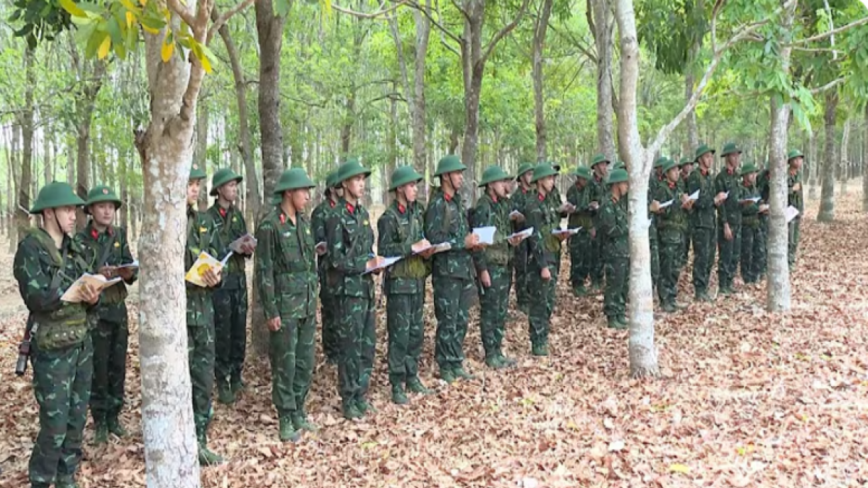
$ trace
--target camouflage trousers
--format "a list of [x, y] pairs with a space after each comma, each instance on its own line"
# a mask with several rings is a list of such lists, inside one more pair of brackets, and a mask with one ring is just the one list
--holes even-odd
[[530, 300], [527, 278], [528, 245], [526, 240], [515, 247], [514, 265], [515, 271], [515, 289], [518, 308], [522, 310], [529, 306]]
[[570, 283], [572, 288], [576, 289], [584, 286], [586, 279], [591, 274], [591, 268], [592, 248], [593, 242], [589, 232], [585, 229], [583, 229], [569, 239], [570, 267]]
[[769, 219], [767, 215], [760, 215], [760, 227], [757, 239], [757, 257], [759, 273], [758, 279], [761, 280], [767, 272], [767, 266], [768, 260], [767, 251], [768, 227]]
[[[508, 301], [511, 284], [511, 266], [489, 265], [488, 270], [491, 286], [485, 289], [480, 283], [480, 316], [481, 336], [486, 358], [495, 358], [501, 355], [501, 348], [505, 332], [505, 326], [508, 308]], [[531, 301], [533, 298], [533, 293], [531, 289]], [[530, 307], [533, 309], [533, 300]]]
[[730, 225], [732, 236], [732, 240], [725, 239], [723, 223], [720, 223], [718, 230], [718, 245], [719, 249], [718, 272], [718, 286], [720, 290], [731, 290], [733, 286], [733, 282], [738, 269], [738, 265], [740, 260], [742, 227], [741, 225]]
[[540, 275], [540, 270], [533, 270], [529, 276], [531, 295], [531, 303], [529, 315], [529, 334], [532, 346], [540, 346], [547, 345], [550, 327], [550, 320], [555, 304], [555, 291], [557, 286], [558, 274], [558, 270], [556, 266], [551, 272], [551, 278], [545, 281]]
[[801, 217], [795, 217], [788, 225], [788, 263], [791, 270], [795, 267], [797, 257], [797, 253], [800, 235], [800, 223]]
[[221, 287], [214, 290], [212, 299], [214, 308], [215, 334], [215, 352], [216, 356], [215, 375], [218, 381], [225, 381], [232, 377], [240, 377], [245, 359], [247, 322], [248, 296], [246, 284], [236, 288], [225, 289]]
[[280, 417], [287, 418], [297, 414], [304, 415], [305, 400], [310, 388], [315, 359], [315, 343], [316, 321], [315, 315], [301, 319], [289, 318], [281, 318], [281, 328], [277, 331], [269, 331], [269, 356], [272, 373], [272, 401]]
[[613, 256], [609, 255], [605, 265], [606, 278], [606, 284], [604, 296], [604, 313], [608, 319], [623, 319], [625, 316], [627, 293], [629, 284], [629, 257], [625, 256]]
[[758, 259], [761, 230], [758, 221], [754, 226], [746, 225], [742, 226], [740, 261], [740, 269], [742, 278], [746, 284], [758, 282], [760, 274], [760, 264]]
[[661, 305], [670, 304], [675, 304], [677, 298], [678, 284], [681, 268], [681, 262], [683, 258], [683, 232], [669, 230], [661, 231], [659, 247], [660, 271], [660, 277], [657, 286], [658, 295]]
[[93, 369], [93, 351], [91, 338], [88, 334], [81, 344], [54, 350], [41, 350], [34, 341], [31, 356], [34, 392], [39, 408], [39, 431], [30, 457], [28, 473], [30, 482], [35, 485], [42, 484], [46, 486], [52, 482], [73, 481], [82, 455], [82, 442], [87, 413]]
[[117, 418], [124, 404], [126, 361], [128, 345], [128, 324], [127, 320], [117, 323], [100, 319], [95, 329], [91, 330], [91, 334], [93, 346], [93, 379], [91, 389], [90, 404], [91, 414], [95, 423]]
[[435, 310], [435, 316], [437, 320], [435, 351], [435, 358], [441, 370], [446, 370], [462, 367], [464, 359], [463, 346], [469, 319], [470, 300], [474, 291], [474, 281], [434, 276], [432, 279]]
[[694, 260], [693, 264], [692, 279], [694, 290], [696, 296], [707, 292], [711, 270], [714, 264], [716, 247], [716, 240], [715, 230], [711, 228], [695, 227], [693, 231]]
[[337, 336], [339, 347], [338, 372], [338, 386], [340, 395], [344, 404], [364, 400], [368, 390], [374, 359], [376, 340], [374, 302], [372, 298], [360, 297], [338, 296], [336, 300], [338, 305], [338, 321]]
[[418, 376], [418, 362], [422, 350], [424, 335], [424, 329], [423, 312], [425, 297], [424, 293], [390, 293], [387, 297], [388, 363], [390, 384], [394, 386], [402, 385]]
[[594, 286], [602, 286], [603, 282], [604, 274], [605, 254], [602, 236], [597, 235], [597, 236], [591, 239], [590, 274], [591, 281]]
[[683, 235], [682, 256], [681, 254], [680, 266], [683, 268], [688, 262], [689, 253], [691, 245], [693, 238], [693, 229], [691, 225], [689, 225]]
[[649, 241], [651, 268], [652, 286], [659, 286], [661, 270], [660, 253], [660, 245], [658, 237], [658, 230], [655, 223], [652, 222], [649, 228]]
[[187, 326], [188, 346], [188, 360], [192, 389], [192, 397], [194, 420], [197, 436], [204, 436], [211, 418], [211, 397], [214, 380], [215, 346], [213, 322], [207, 325]]
[[321, 341], [323, 352], [327, 359], [332, 362], [336, 361], [339, 351], [339, 345], [337, 331], [338, 327], [337, 308], [338, 304], [337, 299], [334, 294], [330, 291], [329, 286], [324, 280], [320, 280], [320, 290], [319, 294], [321, 309]]

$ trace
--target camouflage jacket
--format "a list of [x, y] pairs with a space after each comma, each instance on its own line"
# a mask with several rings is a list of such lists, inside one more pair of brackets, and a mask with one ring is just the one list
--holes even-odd
[[770, 171], [767, 169], [760, 172], [757, 178], [757, 185], [762, 202], [769, 203], [770, 195]]
[[[101, 233], [93, 226], [93, 221], [90, 221], [86, 227], [76, 235], [75, 239], [85, 254], [86, 261], [92, 270], [97, 271], [104, 265], [116, 266], [133, 262], [127, 239], [126, 230], [122, 227], [108, 227], [106, 231]], [[123, 322], [127, 317], [127, 309], [125, 303], [127, 292], [126, 285], [135, 283], [138, 273], [138, 268], [133, 268], [133, 278], [126, 282], [122, 281], [106, 289], [101, 293], [99, 305], [96, 310], [100, 319], [105, 321], [117, 323]], [[104, 258], [104, 262], [98, 262]]]
[[413, 255], [411, 245], [423, 239], [423, 210], [420, 204], [414, 202], [405, 207], [393, 201], [377, 221], [378, 233], [378, 240], [377, 247], [379, 255], [389, 257], [400, 257], [404, 258], [389, 269], [385, 276], [385, 290], [387, 294], [412, 294], [424, 292], [425, 279], [429, 273], [430, 264], [419, 255]]
[[63, 293], [84, 273], [93, 271], [86, 259], [86, 253], [75, 240], [65, 236], [61, 249], [57, 249], [52, 237], [42, 228], [30, 228], [20, 241], [13, 261], [13, 274], [18, 284], [20, 294], [29, 312], [28, 327], [32, 327], [31, 336], [38, 346], [44, 349], [56, 349], [81, 343], [87, 335], [88, 327], [88, 310], [95, 311], [92, 306], [84, 303], [71, 303], [60, 300]]
[[[512, 194], [509, 199], [510, 207], [510, 212], [517, 211], [524, 214], [524, 209], [528, 196], [532, 194], [532, 190], [524, 190], [519, 186]], [[517, 232], [526, 228], [528, 228], [526, 222], [511, 221], [513, 232]]]
[[688, 178], [687, 189], [688, 194], [692, 194], [699, 190], [698, 198], [694, 203], [690, 213], [690, 218], [693, 228], [699, 228], [714, 229], [716, 225], [716, 220], [714, 198], [716, 194], [713, 177], [710, 172], [705, 175], [701, 169], [697, 169], [691, 173]]
[[[242, 212], [233, 205], [225, 210], [216, 203], [206, 211], [206, 218], [210, 219], [214, 231], [213, 246], [217, 254], [213, 256], [220, 261], [230, 252], [229, 245], [237, 239], [247, 234], [248, 230]], [[250, 255], [235, 253], [229, 260], [222, 274], [222, 287], [226, 289], [240, 289], [246, 287], [245, 261]]]
[[628, 200], [629, 199], [623, 197], [616, 201], [610, 197], [603, 202], [600, 211], [598, 231], [598, 236], [602, 235], [604, 240], [603, 244], [606, 248], [606, 256], [620, 258], [629, 258], [629, 246]]
[[656, 223], [660, 239], [668, 242], [673, 240], [679, 242], [683, 233], [687, 230], [687, 213], [681, 206], [681, 199], [684, 194], [678, 183], [671, 183], [661, 182], [657, 187], [656, 193], [654, 199], [661, 203], [672, 201], [671, 205], [664, 208], [656, 215]]
[[731, 171], [725, 168], [716, 176], [715, 181], [713, 194], [717, 194], [721, 192], [728, 192], [727, 198], [717, 207], [719, 220], [721, 224], [728, 223], [732, 226], [741, 226], [741, 206], [739, 202], [742, 198], [742, 188], [737, 170]]
[[[326, 230], [326, 224], [331, 213], [335, 211], [336, 205], [326, 196], [314, 209], [311, 216], [311, 223], [315, 244], [327, 241]], [[318, 269], [320, 282], [324, 284], [327, 272], [327, 263], [328, 253], [318, 257]]]
[[277, 317], [292, 319], [300, 319], [314, 316], [316, 312], [317, 298], [317, 278], [315, 240], [311, 224], [302, 213], [297, 213], [295, 225], [286, 215], [280, 207], [275, 207], [265, 215], [256, 228], [257, 248], [254, 260], [254, 277], [258, 299], [263, 308], [266, 319]]
[[572, 184], [567, 192], [567, 201], [571, 204], [575, 206], [575, 211], [569, 216], [569, 227], [573, 228], [581, 226], [584, 231], [589, 231], [594, 228], [593, 217], [597, 212], [588, 207], [593, 200], [591, 195], [592, 189], [590, 184], [586, 183], [584, 187], [580, 189], [578, 183]]
[[334, 290], [335, 295], [374, 299], [374, 286], [371, 274], [365, 274], [367, 261], [373, 257], [374, 237], [368, 211], [359, 204], [353, 206], [343, 198], [338, 201], [335, 209], [326, 222], [328, 269], [336, 271], [336, 286]]
[[[742, 224], [745, 226], [755, 228], [759, 226], [759, 202], [754, 203], [749, 203], [741, 204], [742, 210]], [[755, 185], [750, 186], [742, 186], [743, 190], [742, 199], [757, 197], [761, 197], [759, 188]]]
[[[590, 188], [590, 197], [591, 201], [597, 201], [601, 208], [603, 204], [609, 197], [609, 191], [605, 180], [600, 178], [595, 174], [593, 174], [591, 179], [588, 184]], [[598, 211], [592, 218], [595, 228], [599, 225], [600, 211]]]
[[560, 217], [557, 204], [553, 198], [544, 197], [538, 193], [533, 198], [529, 198], [526, 204], [526, 213], [527, 225], [534, 228], [533, 234], [527, 239], [529, 256], [528, 263], [531, 268], [540, 272], [544, 267], [548, 267], [552, 272], [557, 269], [560, 258], [561, 243], [551, 232], [559, 228]]
[[[213, 224], [192, 206], [188, 206], [187, 213], [187, 232], [185, 258], [185, 271], [190, 269], [197, 259], [199, 254], [204, 251], [215, 257], [217, 252], [213, 245], [214, 235]], [[213, 323], [212, 289], [195, 285], [187, 281], [186, 286], [187, 303], [186, 308], [186, 318], [188, 326], [205, 326]]]
[[[795, 218], [800, 218], [801, 214], [804, 210], [802, 182], [802, 175], [800, 171], [794, 174], [788, 171], [787, 176], [788, 200], [788, 204], [796, 208], [801, 213]], [[801, 184], [798, 190], [793, 189], [796, 183]]]
[[448, 199], [440, 188], [433, 190], [426, 212], [424, 221], [426, 238], [433, 244], [439, 244], [448, 242], [451, 246], [451, 250], [435, 254], [432, 259], [432, 268], [434, 276], [468, 280], [474, 280], [474, 270], [470, 252], [464, 247], [464, 239], [470, 231], [463, 202], [460, 193], [456, 193]]
[[511, 233], [512, 226], [509, 217], [511, 206], [509, 199], [495, 200], [486, 193], [477, 200], [474, 215], [473, 227], [479, 227], [492, 226], [496, 227], [494, 239], [494, 244], [484, 249], [473, 253], [473, 260], [478, 272], [486, 270], [493, 265], [506, 267], [510, 264], [511, 252], [507, 238]]

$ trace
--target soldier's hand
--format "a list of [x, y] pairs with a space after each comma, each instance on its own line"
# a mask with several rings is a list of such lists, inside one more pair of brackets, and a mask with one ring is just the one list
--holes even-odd
[[520, 223], [525, 221], [525, 218], [523, 214], [519, 212], [514, 212], [516, 213], [511, 213], [509, 217], [511, 221], [518, 222]]
[[327, 253], [327, 244], [324, 242], [319, 242], [315, 247], [315, 251], [318, 256], [321, 256]]
[[596, 238], [596, 230], [597, 229], [593, 228], [590, 230], [590, 234], [592, 238]]
[[99, 291], [95, 290], [89, 285], [87, 283], [83, 283], [79, 289], [82, 300], [87, 303], [93, 305], [98, 301], [99, 297]]
[[761, 204], [759, 207], [759, 213], [764, 213], [764, 214], [769, 212], [769, 205], [765, 204]]
[[562, 242], [566, 240], [570, 237], [571, 237], [571, 234], [566, 232], [562, 232], [564, 233], [559, 233], [555, 235], [559, 242]]
[[252, 255], [255, 250], [256, 245], [252, 242], [245, 242], [241, 247], [242, 254], [248, 255]]
[[465, 248], [471, 249], [475, 248], [479, 246], [479, 236], [471, 233], [465, 237], [464, 242]]
[[98, 272], [107, 279], [112, 279], [115, 275], [115, 268], [111, 266], [104, 266], [100, 268], [99, 268]]
[[598, 210], [599, 208], [599, 203], [596, 201], [592, 201], [589, 205], [590, 208], [594, 210]]
[[484, 288], [490, 288], [491, 286], [491, 280], [490, 275], [487, 270], [484, 270], [480, 272], [479, 277], [480, 282]]
[[429, 248], [431, 246], [430, 242], [426, 239], [421, 239], [421, 240], [411, 245], [411, 249], [414, 254], [419, 253], [421, 249], [422, 250]]
[[220, 282], [221, 278], [221, 270], [212, 268], [208, 268], [202, 275], [203, 280], [208, 287], [213, 287], [217, 286]]
[[800, 189], [801, 191], [801, 184], [798, 182], [794, 184], [792, 188], [792, 192], [798, 192]]
[[729, 223], [725, 223], [724, 226], [724, 236], [727, 241], [732, 241], [733, 239], [733, 234], [731, 229]]
[[575, 206], [568, 202], [565, 202], [560, 206], [559, 211], [562, 213], [571, 213], [575, 211]]
[[719, 206], [727, 197], [726, 193], [724, 192], [720, 192], [715, 196], [714, 201], [715, 206]]
[[523, 241], [523, 237], [521, 236], [514, 236], [508, 239], [508, 243], [513, 247], [517, 246]]
[[[381, 256], [376, 256], [367, 261], [366, 266], [367, 269], [371, 269], [376, 268], [380, 266], [385, 262], [385, 258]], [[375, 273], [380, 271], [378, 270], [373, 272], [375, 272]]]
[[687, 201], [682, 200], [681, 208], [685, 209], [689, 209], [693, 207], [693, 200], [685, 200]]
[[654, 213], [658, 213], [660, 210], [660, 202], [656, 200], [653, 200], [650, 205], [649, 208], [650, 212]]
[[134, 270], [132, 268], [128, 267], [123, 267], [125, 268], [116, 268], [116, 271], [124, 281], [128, 281], [132, 279]]
[[280, 330], [281, 326], [281, 320], [279, 316], [277, 316], [267, 321], [267, 327], [268, 327], [270, 331], [275, 332]]
[[544, 267], [540, 272], [540, 276], [543, 280], [547, 281], [551, 280], [551, 273], [548, 267]]

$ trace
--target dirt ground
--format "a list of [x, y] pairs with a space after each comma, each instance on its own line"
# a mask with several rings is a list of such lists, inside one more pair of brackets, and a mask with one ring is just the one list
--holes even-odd
[[[627, 332], [604, 328], [601, 294], [576, 299], [568, 292], [566, 271], [561, 277], [551, 336], [551, 356], [540, 360], [530, 356], [526, 317], [511, 311], [505, 343], [506, 353], [520, 361], [515, 369], [495, 373], [483, 367], [478, 318], [474, 311], [465, 345], [469, 368], [479, 379], [448, 386], [437, 381], [433, 353], [434, 320], [430, 297], [425, 307], [426, 341], [420, 368], [424, 382], [438, 391], [430, 397], [411, 396], [410, 406], [391, 405], [385, 363], [386, 335], [383, 311], [379, 310], [377, 357], [370, 395], [378, 412], [351, 423], [340, 418], [335, 369], [324, 364], [320, 353], [307, 411], [322, 430], [296, 444], [281, 444], [277, 438], [277, 419], [270, 402], [270, 379], [267, 361], [250, 352], [246, 373], [248, 389], [234, 407], [216, 405], [210, 434], [211, 448], [227, 457], [227, 463], [201, 471], [204, 487], [286, 487], [309, 486], [398, 487], [749, 486], [864, 486], [868, 481], [868, 367], [865, 351], [868, 334], [868, 263], [864, 251], [868, 236], [868, 216], [861, 211], [861, 195], [851, 183], [849, 195], [838, 196], [835, 224], [816, 224], [817, 201], [810, 204], [803, 224], [799, 263], [793, 279], [793, 307], [789, 314], [768, 314], [763, 308], [766, 286], [744, 287], [733, 297], [711, 304], [693, 303], [681, 314], [656, 316], [656, 334], [662, 377], [641, 381], [628, 378]], [[0, 487], [26, 486], [26, 464], [37, 429], [36, 410], [29, 375], [19, 379], [12, 374], [25, 314], [11, 276], [11, 259], [4, 244], [0, 259], [0, 337]], [[82, 488], [144, 487], [144, 458], [141, 431], [136, 294], [130, 301], [132, 329], [127, 382], [128, 402], [122, 417], [133, 436], [98, 448], [86, 444], [79, 479]], [[690, 301], [689, 270], [682, 275], [681, 301]], [[89, 424], [85, 441], [93, 437]]]

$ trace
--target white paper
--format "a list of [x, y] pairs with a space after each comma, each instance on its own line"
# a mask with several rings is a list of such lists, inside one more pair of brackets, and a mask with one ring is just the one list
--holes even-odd
[[126, 268], [138, 268], [139, 264], [138, 260], [135, 260], [131, 263], [123, 264], [119, 265], [116, 267], [117, 269]]
[[662, 209], [666, 208], [672, 205], [674, 201], [675, 200], [670, 200], [659, 204], [659, 208]]
[[251, 244], [256, 245], [258, 241], [255, 237], [248, 233], [233, 241], [229, 246], [229, 249], [237, 253], [241, 253], [241, 246], [245, 244]]
[[785, 215], [787, 224], [788, 223], [792, 221], [795, 217], [799, 215], [800, 211], [793, 206], [791, 205], [785, 209]]
[[486, 227], [473, 228], [472, 233], [477, 235], [479, 238], [479, 244], [494, 245], [494, 235], [496, 231], [496, 226], [486, 226]]
[[693, 201], [698, 200], [700, 192], [700, 190], [696, 190], [696, 191], [688, 196], [688, 201]]
[[195, 285], [202, 287], [207, 287], [202, 277], [208, 269], [212, 269], [216, 271], [223, 268], [228, 260], [234, 253], [231, 251], [226, 255], [222, 261], [219, 261], [208, 253], [203, 251], [199, 255], [196, 261], [187, 272], [185, 276], [185, 280]]
[[576, 228], [560, 229], [554, 229], [552, 232], [553, 235], [560, 235], [564, 234], [573, 235], [577, 234], [582, 228], [581, 226]]
[[522, 240], [527, 238], [531, 236], [534, 230], [533, 226], [519, 232], [514, 233], [508, 236], [507, 240], [517, 237], [521, 237]]
[[81, 294], [81, 288], [84, 284], [88, 284], [93, 290], [100, 291], [113, 285], [121, 280], [120, 276], [109, 280], [100, 274], [93, 275], [86, 272], [72, 284], [61, 297], [62, 301], [73, 303], [78, 303], [84, 300]]
[[445, 242], [432, 246], [435, 250], [435, 254], [438, 253], [447, 251], [451, 250], [451, 245], [449, 242]]
[[385, 268], [390, 266], [402, 259], [399, 255], [398, 257], [385, 257], [383, 262], [380, 265], [369, 268], [367, 268], [363, 274], [367, 274], [377, 270]]
[[758, 196], [756, 197], [752, 197], [746, 198], [741, 200], [742, 203], [750, 201], [750, 202], [755, 203], [757, 202], [762, 198]]

